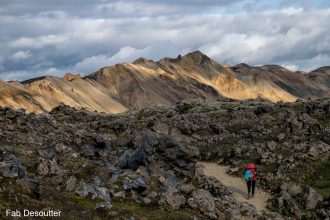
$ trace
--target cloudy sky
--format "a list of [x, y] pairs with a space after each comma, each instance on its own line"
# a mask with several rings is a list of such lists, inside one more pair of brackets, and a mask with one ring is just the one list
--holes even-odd
[[102, 67], [111, 65], [121, 62], [132, 61], [141, 56], [156, 60], [166, 56], [172, 57], [196, 50], [200, 50], [221, 63], [233, 65], [244, 62], [251, 65], [274, 64], [280, 64], [292, 70], [303, 70], [308, 71], [321, 66], [330, 65], [330, 0], [164, 0], [30, 0], [0, 0], [0, 79], [9, 80], [21, 80], [42, 75], [62, 75], [66, 72], [72, 72], [86, 74], [97, 70]]

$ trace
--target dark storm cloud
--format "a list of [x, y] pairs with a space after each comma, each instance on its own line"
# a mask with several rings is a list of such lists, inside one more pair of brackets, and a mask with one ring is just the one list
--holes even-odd
[[284, 0], [280, 1], [252, 0], [225, 1], [219, 0], [184, 0], [178, 1], [170, 0], [156, 1], [152, 0], [136, 1], [127, 0], [123, 1], [109, 1], [65, 0], [50, 1], [36, 0], [25, 1], [19, 0], [3, 0], [0, 4], [0, 79], [24, 79], [41, 75], [62, 75], [67, 71], [86, 73], [94, 71], [104, 66], [126, 61], [131, 61], [141, 56], [153, 59], [158, 59], [165, 56], [174, 56], [199, 49], [221, 63], [234, 64], [244, 62], [254, 65], [270, 63], [284, 65], [292, 69], [299, 69], [310, 70], [319, 66], [330, 64], [330, 32], [329, 28], [330, 12], [328, 1], [306, 1]]

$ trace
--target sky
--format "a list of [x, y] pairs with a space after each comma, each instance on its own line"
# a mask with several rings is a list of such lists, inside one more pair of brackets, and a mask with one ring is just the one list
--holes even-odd
[[241, 63], [252, 65], [279, 64], [293, 71], [299, 70], [310, 71], [319, 67], [330, 65], [330, 0], [157, 0], [28, 0], [0, 0], [0, 79], [7, 80], [22, 80], [45, 75], [61, 76], [68, 72], [79, 73], [83, 75], [91, 73], [103, 67], [123, 62], [130, 62], [140, 57], [156, 60], [166, 57], [176, 57], [193, 51], [199, 50], [220, 63], [234, 65]]

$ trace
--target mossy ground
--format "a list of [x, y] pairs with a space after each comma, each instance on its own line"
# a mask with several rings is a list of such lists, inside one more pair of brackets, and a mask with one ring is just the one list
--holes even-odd
[[112, 201], [112, 206], [113, 204], [112, 211], [118, 212], [118, 216], [125, 217], [133, 216], [137, 217], [142, 220], [177, 220], [187, 220], [194, 219], [194, 214], [191, 213], [183, 209], [182, 209], [178, 211], [169, 211], [161, 206], [145, 205], [138, 204], [131, 200], [123, 199], [119, 200], [119, 199]]
[[312, 173], [305, 179], [304, 184], [312, 186], [315, 190], [325, 197], [326, 197], [330, 198], [330, 158], [329, 156], [326, 160], [319, 162], [311, 166], [314, 166], [314, 172]]

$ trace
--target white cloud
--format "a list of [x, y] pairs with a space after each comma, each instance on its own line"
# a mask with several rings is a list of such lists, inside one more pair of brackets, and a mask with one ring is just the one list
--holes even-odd
[[272, 55], [265, 56], [264, 47], [274, 41], [274, 38], [270, 36], [265, 36], [257, 34], [253, 34], [249, 35], [245, 34], [228, 34], [220, 39], [219, 41], [209, 44], [200, 47], [200, 50], [212, 57], [223, 62], [234, 64], [242, 62], [252, 63], [256, 64], [257, 63], [270, 62]]
[[144, 57], [150, 59], [159, 59], [163, 57], [158, 55], [160, 50], [164, 56], [176, 56], [181, 53], [187, 53], [190, 49], [183, 49], [182, 51], [178, 51], [173, 45], [162, 42], [157, 43], [159, 44], [152, 45], [141, 49], [137, 49], [129, 46], [121, 48], [118, 52], [113, 55], [103, 54], [98, 55], [85, 58], [74, 66], [72, 71], [75, 72], [84, 73], [82, 74], [90, 73], [104, 67], [124, 62], [130, 62], [135, 60], [141, 57]]
[[303, 69], [307, 71], [311, 71], [323, 66], [330, 66], [330, 55], [328, 54], [319, 54], [310, 59], [306, 60], [302, 60], [297, 63], [301, 65], [300, 66], [304, 67]]
[[301, 13], [305, 10], [303, 8], [299, 8], [290, 7], [286, 8], [285, 8], [281, 10], [281, 12], [287, 15], [292, 15]]
[[56, 76], [60, 77], [64, 75], [64, 73], [68, 72], [68, 71], [60, 69], [54, 68], [56, 67], [50, 67], [52, 68], [45, 69], [41, 69], [37, 71], [33, 72], [25, 70], [21, 70], [13, 71], [2, 72], [0, 75], [2, 80], [22, 80], [29, 79], [42, 76]]
[[299, 67], [297, 65], [289, 64], [282, 64], [281, 66], [294, 72], [299, 70]]
[[47, 35], [45, 36], [40, 36], [36, 38], [32, 38], [22, 37], [9, 43], [10, 46], [20, 48], [41, 48], [48, 45], [56, 45], [65, 42], [66, 38], [65, 36], [55, 35]]
[[[0, 78], [4, 78], [5, 73], [25, 71], [30, 74], [20, 74], [21, 78], [38, 74], [55, 67], [60, 71], [73, 70], [84, 74], [95, 71], [100, 68], [121, 62], [132, 61], [141, 56], [156, 60], [166, 56], [176, 57], [179, 53], [183, 53], [198, 49], [204, 52], [221, 63], [228, 63], [232, 65], [243, 62], [253, 65], [260, 64], [284, 64], [290, 68], [308, 70], [318, 65], [329, 65], [330, 47], [330, 31], [329, 27], [330, 11], [328, 7], [321, 8], [309, 7], [296, 0], [281, 0], [279, 6], [275, 6], [271, 1], [239, 0], [235, 1], [209, 0], [155, 1], [151, 0], [135, 1], [99, 1], [95, 3], [85, 0], [78, 1], [81, 7], [77, 8], [74, 1], [57, 0], [51, 8], [46, 4], [38, 4], [37, 8], [26, 4], [20, 5], [26, 9], [20, 14], [15, 10], [12, 4], [18, 0], [0, 4], [6, 9], [0, 16], [0, 26], [2, 33], [0, 37], [0, 63], [2, 67]], [[233, 6], [223, 8], [223, 4]], [[249, 6], [248, 10], [242, 6]]]
[[31, 55], [30, 51], [25, 51], [19, 50], [21, 51], [18, 51], [12, 55], [10, 57], [14, 60], [24, 60], [30, 57]]

